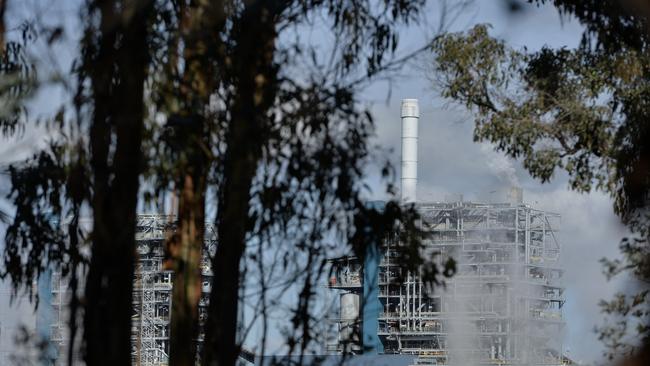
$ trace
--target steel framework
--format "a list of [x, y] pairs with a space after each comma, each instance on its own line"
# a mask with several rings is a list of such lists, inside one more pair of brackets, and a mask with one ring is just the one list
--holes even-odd
[[163, 269], [163, 260], [164, 256], [163, 243], [172, 229], [173, 218], [164, 216], [144, 215], [138, 217], [136, 236], [136, 248], [138, 255], [135, 274], [133, 300], [132, 337], [133, 359], [134, 364], [144, 366], [167, 365], [169, 357], [169, 324], [171, 313], [172, 272]]
[[360, 311], [363, 292], [363, 280], [362, 276], [363, 268], [356, 257], [343, 257], [328, 260], [332, 267], [332, 273], [327, 286], [331, 289], [340, 290], [339, 298], [340, 308], [339, 316], [330, 320], [335, 322], [337, 329], [336, 339], [327, 345], [328, 352], [332, 352], [350, 354], [356, 354], [361, 352], [362, 348], [360, 343], [361, 327]]
[[[131, 339], [133, 364], [141, 366], [164, 366], [168, 364], [169, 356], [169, 328], [172, 306], [173, 271], [163, 269], [164, 252], [163, 243], [174, 229], [175, 217], [164, 215], [138, 215], [136, 231], [136, 249], [138, 254], [134, 279], [133, 298], [132, 333]], [[56, 270], [52, 276], [51, 288], [52, 294], [52, 306], [55, 311], [52, 327], [52, 340], [59, 350], [59, 355], [65, 354], [69, 340], [67, 325], [69, 314], [67, 309], [71, 295], [66, 281]], [[204, 321], [208, 303], [212, 273], [208, 254], [213, 252], [216, 245], [216, 238], [214, 227], [206, 222], [205, 248], [202, 263], [203, 287], [199, 306], [200, 326]], [[202, 332], [196, 340], [199, 351], [203, 338]], [[65, 357], [58, 357], [57, 364], [65, 365]]]
[[[562, 271], [559, 260], [561, 247], [557, 237], [559, 215], [534, 209], [524, 204], [490, 204], [466, 202], [447, 203], [421, 203], [416, 205], [421, 216], [420, 226], [424, 233], [424, 255], [432, 257], [438, 265], [450, 258], [457, 260], [457, 274], [442, 287], [432, 288], [423, 282], [419, 273], [405, 273], [397, 261], [401, 245], [395, 238], [387, 238], [383, 245], [378, 274], [379, 299], [382, 309], [379, 315], [378, 335], [385, 352], [419, 355], [418, 364], [459, 365], [495, 364], [502, 365], [562, 365], [562, 346], [564, 290], [562, 286]], [[340, 273], [343, 264], [349, 268], [357, 268], [340, 259], [332, 263], [337, 267], [333, 273]], [[330, 282], [329, 287], [351, 291], [341, 286]]]

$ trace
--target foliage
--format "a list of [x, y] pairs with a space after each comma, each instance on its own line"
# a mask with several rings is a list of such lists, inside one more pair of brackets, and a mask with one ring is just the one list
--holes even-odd
[[[76, 343], [78, 311], [83, 303], [85, 360], [90, 364], [127, 364], [131, 357], [129, 337], [131, 330], [133, 267], [135, 252], [135, 216], [141, 160], [139, 156], [143, 111], [143, 89], [147, 19], [146, 2], [89, 1], [83, 8], [86, 18], [79, 57], [61, 83], [76, 86], [76, 92], [63, 102], [54, 115], [45, 120], [36, 120], [17, 109], [11, 120], [31, 128], [43, 123], [50, 138], [48, 146], [26, 160], [10, 165], [11, 190], [9, 196], [16, 210], [5, 236], [3, 275], [10, 277], [16, 291], [22, 288], [31, 291], [31, 284], [45, 272], [58, 268], [68, 278], [71, 295], [69, 306], [69, 363], [73, 362]], [[63, 28], [42, 28], [35, 29], [35, 36], [47, 36], [47, 48], [60, 36]], [[82, 212], [93, 213], [91, 236], [84, 235], [80, 223]], [[85, 287], [83, 302], [76, 296], [83, 283]], [[30, 59], [35, 64], [44, 60]], [[18, 102], [27, 102], [24, 95]], [[112, 324], [106, 332], [106, 323]]]
[[[648, 103], [650, 99], [650, 64], [644, 18], [625, 13], [615, 1], [552, 1], [563, 14], [576, 17], [586, 28], [581, 45], [576, 49], [544, 47], [537, 51], [510, 48], [502, 41], [488, 35], [489, 25], [478, 25], [466, 33], [448, 34], [435, 43], [433, 50], [436, 55], [434, 66], [435, 77], [444, 97], [450, 98], [474, 112], [475, 124], [474, 141], [489, 141], [495, 144], [497, 150], [521, 161], [532, 176], [546, 183], [560, 170], [568, 176], [570, 188], [580, 192], [588, 192], [597, 189], [610, 193], [614, 200], [614, 210], [635, 235], [620, 243], [624, 259], [616, 261], [603, 260], [610, 276], [623, 271], [630, 271], [640, 283], [641, 291], [631, 296], [620, 295], [611, 302], [602, 302], [604, 312], [618, 316], [618, 323], [612, 326], [606, 325], [599, 329], [600, 336], [607, 346], [610, 358], [633, 351], [637, 340], [646, 343], [650, 340], [650, 299], [646, 288], [650, 277], [650, 212], [648, 206], [650, 183], [650, 131]], [[626, 331], [633, 326], [636, 332]]]
[[[35, 33], [32, 25], [26, 22], [19, 27], [20, 37], [5, 43], [4, 34], [4, 22], [0, 19], [0, 101], [3, 105], [0, 109], [0, 136], [6, 138], [20, 135], [23, 131], [21, 123], [27, 111], [23, 103], [34, 91], [36, 84], [36, 72], [33, 64], [26, 54], [26, 50], [34, 43]], [[0, 209], [0, 225], [10, 222], [9, 214]], [[0, 5], [0, 18], [4, 15], [5, 5], [3, 1]]]
[[[22, 285], [29, 296], [38, 303], [38, 299], [31, 285], [51, 265], [59, 266], [66, 276], [81, 260], [75, 243], [79, 242], [81, 234], [74, 223], [68, 227], [62, 227], [62, 223], [79, 208], [77, 204], [79, 196], [85, 188], [84, 182], [79, 182], [77, 166], [69, 162], [75, 154], [75, 148], [63, 134], [61, 141], [52, 141], [45, 148], [28, 159], [3, 168], [12, 183], [6, 198], [14, 202], [15, 211], [12, 215], [0, 211], [0, 222], [9, 224], [5, 239], [15, 245], [6, 246], [1, 277], [9, 276], [17, 291]], [[28, 54], [40, 35], [32, 22], [24, 21], [1, 48], [3, 53], [0, 63], [0, 99], [4, 103], [0, 115], [0, 130], [4, 138], [20, 138], [25, 130], [29, 116], [26, 104], [39, 86], [36, 63]], [[69, 193], [77, 198], [76, 202], [66, 206], [61, 198]], [[60, 114], [52, 118], [51, 123], [58, 124], [62, 123]], [[47, 248], [39, 243], [49, 242]]]
[[[203, 364], [233, 365], [246, 334], [241, 313], [246, 291], [254, 293], [263, 326], [259, 345], [263, 355], [272, 311], [281, 306], [287, 314], [286, 340], [289, 354], [304, 354], [315, 346], [321, 320], [314, 310], [316, 292], [325, 275], [328, 255], [343, 250], [363, 257], [368, 246], [378, 244], [389, 232], [399, 231], [404, 238], [403, 265], [412, 271], [422, 266], [426, 281], [436, 284], [453, 271], [453, 262], [441, 270], [421, 256], [421, 238], [416, 229], [416, 210], [390, 202], [384, 211], [366, 206], [363, 198], [368, 189], [361, 183], [365, 167], [373, 161], [369, 140], [374, 131], [374, 119], [358, 98], [364, 87], [378, 78], [389, 78], [409, 59], [397, 54], [401, 28], [419, 22], [424, 0], [375, 2], [360, 0], [228, 1], [98, 0], [83, 4], [84, 34], [80, 41], [80, 55], [69, 75], [77, 88], [69, 103], [49, 121], [54, 131], [50, 149], [12, 167], [12, 200], [18, 211], [6, 236], [5, 269], [17, 286], [25, 286], [49, 266], [82, 264], [83, 237], [77, 233], [79, 220], [84, 211], [93, 216], [92, 244], [84, 302], [84, 335], [88, 364], [123, 363], [131, 351], [125, 336], [132, 313], [125, 307], [131, 295], [135, 222], [137, 193], [150, 202], [187, 187], [188, 175], [193, 184], [192, 203], [187, 215], [199, 223], [188, 231], [202, 231], [204, 207], [214, 207], [219, 246], [211, 256], [214, 278], [207, 321]], [[313, 44], [304, 30], [324, 32], [324, 44]], [[278, 296], [295, 288], [295, 303], [281, 304]], [[385, 178], [392, 179], [392, 167], [384, 166]], [[260, 280], [255, 283], [246, 280], [251, 273]], [[107, 323], [110, 333], [99, 335]], [[177, 261], [175, 270], [189, 262]]]
[[[28, 56], [26, 51], [34, 44], [37, 34], [32, 24], [28, 22], [23, 22], [18, 29], [20, 36], [1, 45], [0, 70], [0, 99], [2, 106], [0, 113], [0, 131], [3, 137], [9, 137], [17, 133], [22, 132], [21, 125], [27, 112], [24, 102], [34, 91], [37, 77], [35, 66]], [[1, 3], [0, 7], [5, 7]]]

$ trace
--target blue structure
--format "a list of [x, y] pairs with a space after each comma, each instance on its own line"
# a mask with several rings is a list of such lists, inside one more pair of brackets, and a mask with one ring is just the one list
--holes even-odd
[[[375, 243], [366, 249], [366, 253], [363, 268], [363, 306], [361, 310], [362, 328], [362, 349], [364, 354], [378, 354], [384, 352], [383, 345], [378, 336], [377, 331], [379, 326], [378, 319], [379, 315], [382, 310], [382, 306], [379, 300], [378, 272], [382, 254], [380, 250], [381, 243]], [[385, 202], [381, 201], [375, 201], [368, 203], [371, 207], [382, 210], [385, 206]]]
[[[382, 258], [382, 242], [369, 244], [365, 250], [363, 261], [354, 256], [348, 256], [330, 259], [332, 266], [332, 276], [329, 282], [329, 289], [341, 290], [340, 297], [339, 330], [337, 343], [328, 348], [330, 352], [359, 355], [376, 355], [384, 353], [384, 347], [378, 335], [379, 323], [379, 317], [383, 307], [379, 297], [379, 271]], [[367, 202], [367, 207], [381, 212], [385, 207], [385, 202], [381, 201]]]
[[36, 314], [36, 333], [39, 339], [45, 342], [46, 346], [40, 359], [42, 365], [47, 366], [54, 365], [57, 358], [57, 350], [54, 344], [52, 344], [52, 333], [51, 326], [54, 320], [52, 304], [52, 291], [51, 286], [52, 272], [49, 268], [40, 275], [38, 282], [38, 289], [39, 305]]

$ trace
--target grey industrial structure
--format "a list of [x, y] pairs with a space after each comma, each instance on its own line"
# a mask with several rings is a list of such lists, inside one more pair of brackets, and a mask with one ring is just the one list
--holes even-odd
[[[557, 238], [559, 216], [524, 205], [520, 188], [506, 189], [500, 203], [469, 202], [460, 198], [444, 202], [418, 203], [415, 193], [417, 178], [417, 127], [419, 112], [416, 100], [405, 100], [402, 109], [403, 130], [402, 157], [402, 196], [405, 204], [414, 204], [421, 216], [420, 227], [424, 231], [425, 254], [440, 264], [450, 258], [457, 260], [457, 274], [447, 282], [446, 288], [426, 286], [418, 273], [405, 273], [396, 261], [402, 244], [393, 237], [387, 238], [361, 262], [352, 256], [330, 260], [334, 271], [327, 286], [340, 292], [340, 312], [334, 317], [338, 330], [335, 341], [326, 346], [329, 353], [361, 354], [366, 353], [400, 354], [417, 364], [462, 365], [494, 364], [499, 365], [560, 365], [564, 363], [562, 342], [564, 293], [560, 263], [560, 244]], [[143, 215], [138, 218], [137, 241], [138, 259], [134, 284], [134, 305], [132, 343], [134, 365], [150, 366], [166, 365], [169, 358], [169, 319], [171, 308], [172, 272], [163, 269], [163, 242], [171, 227], [171, 217], [158, 215]], [[55, 309], [51, 337], [63, 355], [67, 344], [67, 306], [70, 295], [59, 274], [55, 272], [51, 278], [52, 305]], [[212, 273], [207, 259], [203, 263], [204, 293], [200, 303], [200, 319], [204, 319]], [[216, 236], [209, 224], [206, 233], [206, 253], [216, 245]]]
[[[165, 215], [139, 215], [137, 223], [136, 248], [138, 254], [135, 272], [133, 293], [132, 340], [132, 355], [133, 365], [142, 366], [163, 366], [168, 365], [172, 282], [173, 278], [172, 271], [163, 269], [164, 251], [163, 242], [173, 229], [173, 218]], [[51, 277], [52, 306], [54, 310], [51, 336], [51, 340], [58, 350], [57, 365], [67, 365], [66, 357], [69, 338], [68, 327], [70, 291], [67, 285], [67, 280], [55, 271]], [[212, 273], [208, 256], [204, 255], [201, 268], [203, 278], [202, 295], [199, 304], [199, 319], [201, 323], [205, 320], [206, 309], [210, 291]], [[216, 235], [212, 226], [206, 223], [205, 253], [211, 252], [216, 244]], [[197, 340], [199, 350], [204, 339], [202, 332]]]
[[[384, 353], [414, 354], [435, 364], [446, 364], [455, 357], [465, 364], [561, 365], [562, 361], [563, 303], [562, 270], [559, 265], [560, 246], [556, 236], [558, 215], [534, 209], [522, 203], [478, 203], [458, 201], [443, 203], [420, 203], [417, 207], [421, 215], [421, 227], [427, 234], [423, 239], [427, 251], [439, 265], [451, 257], [457, 261], [457, 274], [448, 281], [445, 288], [432, 288], [422, 282], [418, 273], [405, 273], [395, 259], [399, 256], [400, 243], [390, 237], [383, 243], [377, 274], [378, 299], [381, 305], [377, 333]], [[362, 299], [364, 268], [353, 258], [335, 260], [337, 276], [330, 280], [330, 287], [342, 289], [339, 343], [335, 349], [354, 353], [362, 349], [361, 334], [351, 335], [352, 330], [361, 331], [362, 312], [374, 299]]]
[[559, 215], [535, 209], [523, 203], [522, 190], [516, 187], [502, 190], [500, 203], [469, 202], [461, 198], [444, 202], [417, 202], [415, 193], [417, 177], [417, 101], [405, 100], [402, 110], [403, 132], [402, 157], [402, 170], [408, 173], [407, 181], [402, 184], [403, 204], [414, 204], [420, 215], [419, 227], [423, 232], [424, 254], [440, 265], [451, 257], [457, 261], [457, 274], [443, 287], [432, 288], [423, 282], [419, 273], [405, 272], [397, 261], [402, 245], [395, 237], [387, 238], [379, 245], [379, 253], [369, 253], [362, 263], [352, 256], [332, 260], [333, 274], [328, 286], [340, 292], [340, 313], [335, 317], [339, 331], [335, 341], [328, 346], [330, 351], [355, 354], [369, 351], [415, 355], [418, 364], [457, 365], [560, 365], [570, 362], [563, 357], [563, 316], [564, 292], [560, 259], [561, 248], [557, 237]]

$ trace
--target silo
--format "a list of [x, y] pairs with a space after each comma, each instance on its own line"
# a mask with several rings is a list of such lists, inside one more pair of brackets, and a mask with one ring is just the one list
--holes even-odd
[[358, 320], [359, 316], [359, 310], [360, 298], [359, 294], [355, 293], [345, 293], [341, 295], [341, 319], [344, 320], [354, 321]]
[[357, 293], [345, 293], [340, 296], [340, 316], [341, 320], [340, 325], [340, 342], [347, 348], [344, 352], [352, 352], [359, 349], [360, 339], [359, 314], [360, 314], [360, 295]]

